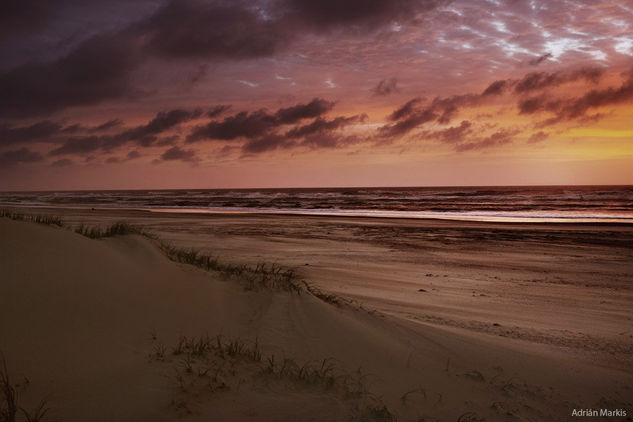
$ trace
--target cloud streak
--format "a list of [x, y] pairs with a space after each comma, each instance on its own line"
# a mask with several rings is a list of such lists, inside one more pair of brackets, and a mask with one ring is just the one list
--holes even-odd
[[214, 120], [203, 126], [196, 127], [186, 138], [187, 143], [206, 141], [224, 141], [242, 138], [254, 138], [265, 135], [280, 126], [292, 124], [305, 119], [314, 118], [325, 114], [334, 107], [334, 103], [320, 98], [316, 98], [308, 103], [295, 105], [290, 107], [278, 109], [275, 113], [270, 113], [266, 110], [262, 109], [252, 112], [239, 112], [220, 121]]
[[5, 151], [0, 153], [0, 165], [9, 167], [14, 165], [30, 163], [38, 162], [43, 160], [43, 156], [38, 152], [32, 151], [24, 147], [19, 149]]
[[[141, 125], [112, 134], [94, 135], [87, 135], [67, 137], [62, 141], [62, 145], [52, 150], [48, 155], [83, 154], [91, 153], [98, 150], [110, 151], [130, 143], [140, 147], [148, 147], [156, 145], [165, 145], [174, 142], [177, 138], [159, 136], [184, 123], [200, 118], [204, 113], [202, 108], [195, 109], [176, 109], [159, 112], [148, 123]], [[119, 121], [114, 124], [108, 122], [100, 127], [105, 131], [119, 125]]]
[[400, 92], [400, 91], [397, 85], [397, 78], [390, 78], [388, 79], [384, 79], [379, 82], [376, 87], [371, 90], [375, 96], [386, 96], [391, 94]]
[[177, 146], [175, 146], [168, 149], [163, 153], [161, 154], [160, 159], [163, 161], [182, 161], [190, 163], [195, 164], [199, 162], [199, 158], [197, 156], [195, 151], [191, 149], [187, 150]]

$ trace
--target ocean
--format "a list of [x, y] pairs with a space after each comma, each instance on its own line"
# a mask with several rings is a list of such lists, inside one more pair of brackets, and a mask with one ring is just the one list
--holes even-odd
[[304, 188], [282, 189], [199, 189], [163, 190], [53, 191], [31, 192], [0, 192], [0, 206], [140, 209], [161, 212], [211, 213], [217, 212], [230, 213], [256, 212], [260, 213], [324, 215], [454, 219], [461, 220], [523, 222], [610, 222], [633, 223], [633, 186], [523, 186], [519, 187], [400, 187], [378, 188]]

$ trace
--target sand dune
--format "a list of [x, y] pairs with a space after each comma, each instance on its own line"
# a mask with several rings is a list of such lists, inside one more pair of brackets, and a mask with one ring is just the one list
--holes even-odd
[[[566, 352], [547, 345], [433, 325], [323, 302], [305, 291], [301, 294], [269, 290], [246, 291], [240, 284], [190, 266], [171, 262], [148, 240], [139, 236], [123, 236], [95, 241], [63, 229], [0, 219], [0, 347], [14, 381], [24, 384], [24, 376], [29, 382], [19, 395], [26, 408], [32, 407], [45, 396], [48, 400], [50, 420], [78, 421], [245, 420], [389, 420], [389, 414], [398, 420], [568, 420], [573, 408], [631, 408], [633, 378], [628, 370], [593, 365]], [[181, 336], [238, 339], [251, 348], [256, 338], [262, 352], [261, 362], [242, 355], [219, 357], [216, 349], [203, 358], [171, 353]], [[297, 378], [293, 372], [266, 371], [267, 361], [274, 355], [278, 366], [287, 357], [300, 366], [310, 361], [315, 368], [326, 358], [335, 368], [337, 386], [329, 388]], [[210, 385], [207, 375], [187, 371], [187, 364], [199, 370], [203, 362], [221, 374], [221, 384]]]

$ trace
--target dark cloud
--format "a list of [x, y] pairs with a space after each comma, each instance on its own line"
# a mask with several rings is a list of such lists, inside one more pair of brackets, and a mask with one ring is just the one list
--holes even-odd
[[408, 22], [415, 18], [417, 14], [434, 8], [446, 1], [434, 0], [348, 0], [344, 1], [336, 0], [288, 0], [279, 2], [285, 10], [285, 20], [293, 20], [303, 25], [321, 30], [329, 30], [335, 28], [349, 28], [371, 30], [395, 22]]
[[460, 143], [455, 146], [455, 151], [462, 152], [483, 149], [507, 144], [512, 142], [514, 138], [519, 132], [518, 130], [502, 129], [486, 137], [481, 138], [468, 142]]
[[499, 95], [503, 93], [508, 86], [508, 81], [504, 80], [498, 80], [492, 83], [483, 91], [482, 96]]
[[615, 88], [595, 89], [588, 92], [579, 98], [568, 100], [563, 102], [558, 112], [563, 118], [569, 119], [583, 117], [590, 109], [609, 105], [618, 104], [631, 101], [633, 98], [633, 67], [629, 72], [628, 78], [622, 83], [620, 87]]
[[0, 15], [2, 18], [2, 23], [0, 26], [0, 46], [9, 38], [27, 33], [43, 26], [50, 19], [53, 9], [53, 5], [50, 1], [44, 0], [4, 0], [0, 2]]
[[420, 134], [420, 138], [436, 140], [446, 144], [452, 145], [455, 151], [461, 152], [488, 148], [505, 144], [510, 143], [519, 132], [517, 129], [501, 129], [487, 136], [481, 134], [492, 127], [489, 125], [484, 125], [475, 130], [473, 123], [464, 119], [459, 125], [440, 130], [424, 132]]
[[61, 159], [51, 163], [51, 166], [54, 167], [64, 167], [69, 166], [73, 164], [73, 161], [69, 159]]
[[357, 116], [346, 117], [342, 116], [329, 120], [318, 118], [306, 125], [296, 127], [286, 132], [285, 136], [289, 138], [299, 138], [326, 132], [329, 132], [343, 128], [346, 126], [362, 121], [366, 118], [366, 115], [355, 115]]
[[528, 63], [533, 66], [536, 66], [549, 59], [553, 57], [554, 56], [550, 53], [546, 53], [534, 59], [529, 61]]
[[592, 67], [584, 67], [573, 71], [549, 73], [547, 72], [532, 72], [526, 75], [521, 79], [514, 82], [514, 89], [516, 93], [526, 93], [547, 88], [553, 87], [583, 79], [589, 82], [598, 83], [604, 73], [604, 69]]
[[408, 22], [415, 18], [416, 14], [435, 8], [441, 2], [433, 0], [348, 0], [343, 2], [336, 0], [284, 0], [256, 3], [237, 0], [231, 1], [172, 0], [147, 20], [138, 25], [138, 30], [144, 34], [147, 40], [146, 50], [155, 55], [172, 58], [241, 59], [268, 57], [288, 47], [292, 41], [307, 33], [321, 33], [335, 29], [342, 30], [371, 31], [395, 21]]
[[306, 104], [299, 104], [286, 108], [282, 108], [271, 114], [267, 110], [263, 109], [252, 112], [241, 112], [227, 117], [221, 121], [211, 121], [206, 125], [195, 128], [186, 138], [186, 142], [194, 142], [206, 140], [231, 140], [239, 138], [245, 138], [252, 139], [266, 135], [272, 130], [283, 125], [292, 124], [304, 119], [316, 117], [328, 112], [335, 104], [320, 98], [316, 98]]
[[120, 162], [120, 159], [117, 157], [109, 157], [106, 159], [106, 163], [111, 164], [115, 164]]
[[355, 144], [366, 141], [366, 138], [362, 138], [355, 135], [346, 136], [335, 132], [323, 132], [311, 135], [305, 138], [301, 143], [302, 146], [306, 146], [312, 149], [335, 148], [339, 148]]
[[209, 65], [204, 64], [200, 65], [199, 65], [195, 73], [191, 76], [190, 81], [191, 84], [194, 84], [205, 78], [207, 74], [208, 66]]
[[123, 121], [120, 119], [116, 118], [105, 122], [102, 124], [88, 129], [89, 132], [93, 133], [98, 132], [107, 131], [111, 129], [122, 125]]
[[435, 120], [437, 116], [435, 113], [427, 109], [428, 110], [414, 111], [410, 112], [407, 116], [392, 124], [382, 126], [379, 130], [379, 135], [385, 138], [393, 138], [406, 135], [408, 133], [412, 130], [428, 122]]
[[[592, 121], [594, 116], [586, 116], [591, 109], [633, 101], [633, 70], [632, 68], [627, 77], [619, 87], [610, 87], [602, 89], [592, 89], [581, 96], [576, 98], [551, 98], [546, 94], [519, 100], [518, 105], [520, 114], [532, 114], [544, 112], [550, 112], [555, 114], [554, 117], [538, 124], [539, 127], [543, 127], [557, 123], [561, 121], [590, 119], [586, 121]], [[601, 118], [601, 114], [596, 114], [595, 118]]]
[[433, 121], [443, 124], [448, 123], [458, 112], [461, 107], [476, 105], [483, 99], [483, 95], [467, 94], [443, 98], [439, 97], [432, 100], [429, 104], [422, 106], [421, 99], [415, 98], [406, 103], [391, 114], [388, 119], [395, 123], [385, 125], [379, 129], [379, 135], [385, 138], [391, 138], [403, 136], [426, 123]]
[[306, 137], [302, 143], [302, 145], [307, 146], [314, 149], [331, 148], [338, 147], [341, 139], [341, 135], [330, 133], [319, 133]]
[[193, 163], [197, 163], [199, 160], [194, 150], [186, 150], [181, 148], [177, 146], [175, 146], [165, 151], [160, 157], [161, 160], [166, 161], [172, 161], [176, 160], [188, 162]]
[[[206, 125], [197, 127], [187, 136], [186, 141], [190, 143], [206, 140], [226, 141], [244, 139], [241, 149], [245, 155], [257, 154], [278, 149], [288, 149], [293, 147], [304, 146], [312, 148], [331, 147], [341, 145], [346, 137], [337, 132], [348, 126], [364, 120], [367, 115], [339, 116], [332, 119], [321, 117], [333, 109], [335, 103], [320, 98], [316, 98], [309, 102], [279, 109], [271, 113], [264, 109], [251, 112], [240, 112], [218, 121], [211, 121]], [[306, 119], [314, 119], [310, 122], [300, 125]]]
[[394, 111], [388, 118], [391, 121], [397, 121], [403, 118], [408, 117], [416, 111], [416, 107], [422, 102], [422, 98], [414, 98], [406, 103], [402, 106]]
[[92, 134], [107, 131], [124, 123], [117, 118], [96, 126], [91, 126], [87, 127], [80, 124], [73, 124], [66, 126], [49, 120], [45, 120], [23, 126], [11, 126], [7, 124], [0, 124], [0, 145], [5, 146], [15, 144], [41, 142], [54, 143], [62, 141], [70, 135], [75, 135], [81, 133], [85, 133]]
[[435, 98], [429, 106], [429, 110], [438, 113], [438, 122], [444, 124], [449, 122], [457, 113], [461, 107], [478, 105], [482, 101], [483, 96], [475, 94], [466, 94], [462, 95], [458, 95], [446, 98]]
[[207, 111], [206, 116], [210, 118], [215, 118], [219, 116], [230, 109], [232, 107], [229, 105], [218, 105], [211, 108]]
[[40, 153], [32, 151], [26, 148], [21, 148], [16, 150], [11, 150], [0, 153], [0, 166], [9, 166], [24, 163], [29, 163], [42, 161], [43, 157]]
[[519, 100], [518, 104], [519, 114], [531, 114], [542, 111], [546, 109], [554, 110], [556, 108], [555, 104], [549, 101], [548, 97], [544, 95], [539, 95], [541, 96], [530, 97]]
[[535, 91], [551, 88], [583, 79], [591, 83], [598, 83], [604, 74], [603, 68], [589, 67], [582, 67], [574, 70], [554, 72], [531, 72], [518, 79], [497, 80], [490, 84], [481, 94], [483, 97], [503, 94], [513, 87], [515, 94], [529, 94]]
[[257, 7], [238, 0], [229, 2], [189, 0], [172, 0], [141, 26], [148, 39], [147, 50], [160, 56], [183, 58], [202, 58], [243, 59], [270, 56], [287, 45], [292, 38], [277, 19], [266, 19]]
[[538, 143], [543, 141], [549, 137], [549, 134], [545, 132], [541, 131], [540, 131], [531, 135], [528, 140], [528, 143]]
[[86, 129], [80, 124], [73, 124], [62, 128], [60, 132], [64, 134], [74, 134], [82, 131]]
[[[73, 106], [89, 106], [108, 100], [115, 100], [137, 95], [131, 80], [131, 73], [151, 57], [187, 60], [194, 58], [209, 60], [238, 60], [272, 56], [306, 34], [325, 34], [331, 31], [374, 31], [393, 22], [409, 22], [420, 13], [435, 8], [442, 0], [349, 0], [342, 2], [335, 0], [274, 0], [257, 3], [244, 1], [196, 0], [171, 0], [151, 15], [114, 33], [102, 33], [81, 42], [66, 55], [45, 63], [28, 63], [0, 73], [0, 116], [13, 117], [27, 117], [50, 114]], [[4, 31], [25, 30], [47, 19], [52, 7], [48, 1], [28, 1], [6, 0], [1, 7]], [[193, 81], [203, 78], [206, 69], [203, 64]], [[396, 87], [386, 82], [383, 92]]]
[[54, 156], [65, 155], [86, 154], [94, 152], [101, 148], [104, 143], [104, 138], [97, 136], [83, 136], [69, 139], [63, 143], [63, 145], [50, 151], [48, 155]]
[[63, 128], [60, 124], [45, 120], [27, 126], [15, 127], [4, 124], [0, 124], [0, 145], [4, 146], [21, 143], [26, 143], [42, 141], [47, 141], [51, 137], [59, 135], [62, 132]]
[[242, 137], [249, 138], [253, 138], [261, 135], [265, 133], [275, 126], [275, 118], [264, 109], [253, 112], [240, 112], [221, 121], [213, 121], [204, 126], [199, 126], [188, 135], [186, 141], [189, 142], [194, 142], [206, 140], [230, 140]]
[[92, 105], [104, 100], [130, 96], [134, 91], [128, 79], [129, 72], [139, 63], [139, 56], [133, 41], [122, 35], [116, 36], [96, 36], [90, 39], [66, 56], [54, 62], [41, 64], [26, 64], [0, 74], [0, 116], [23, 117], [52, 113], [67, 107]]
[[176, 127], [181, 124], [200, 117], [203, 113], [203, 109], [194, 109], [190, 110], [182, 109], [172, 109], [174, 110], [159, 112], [146, 124], [124, 130], [114, 134], [102, 135], [78, 136], [66, 138], [61, 146], [51, 151], [49, 155], [78, 154], [87, 154], [98, 150], [111, 151], [126, 144], [133, 143], [141, 147], [160, 146], [170, 145], [177, 141], [178, 137], [159, 137], [159, 135]]
[[126, 158], [129, 160], [136, 159], [141, 157], [141, 155], [138, 151], [134, 150], [130, 151], [126, 156]]
[[[579, 98], [551, 98], [551, 90], [541, 94], [542, 91], [581, 80], [594, 84], [600, 82], [604, 73], [604, 69], [591, 67], [580, 68], [556, 72], [532, 72], [519, 79], [498, 80], [488, 85], [481, 94], [465, 94], [448, 97], [437, 97], [425, 104], [421, 98], [414, 98], [392, 112], [388, 117], [389, 122], [378, 129], [378, 137], [388, 141], [404, 136], [430, 122], [445, 124], [450, 122], [462, 108], [475, 106], [483, 104], [494, 96], [510, 93], [517, 97], [517, 106], [520, 114], [527, 115], [544, 112], [553, 112], [556, 116], [539, 123], [536, 127], [544, 127], [564, 120], [585, 119], [589, 110], [596, 107], [625, 102], [633, 98], [633, 70], [628, 74], [628, 78], [619, 88], [594, 89]], [[425, 132], [420, 135], [440, 140], [457, 142], [461, 130], [466, 134], [470, 129], [469, 124], [462, 121], [462, 125], [435, 132]], [[489, 146], [503, 144], [501, 134], [489, 139], [481, 139], [468, 143], [459, 143], [458, 150], [476, 149]], [[526, 96], [532, 93], [537, 95]]]
[[279, 109], [275, 114], [275, 117], [277, 124], [291, 124], [303, 119], [318, 117], [328, 112], [334, 107], [335, 103], [320, 98], [316, 98], [307, 104], [299, 104], [291, 107]]
[[171, 135], [173, 136], [168, 136], [160, 137], [152, 144], [147, 146], [149, 146], [153, 145], [158, 146], [166, 146], [175, 144], [176, 142], [180, 140], [180, 136], [178, 135]]
[[261, 153], [281, 148], [289, 148], [296, 145], [296, 142], [288, 139], [282, 135], [276, 134], [269, 134], [247, 141], [242, 147], [242, 151], [247, 154], [252, 153]]
[[472, 123], [469, 121], [465, 120], [460, 123], [459, 126], [450, 127], [446, 129], [437, 131], [424, 133], [422, 136], [431, 139], [435, 139], [445, 143], [454, 144], [460, 143], [464, 141], [466, 136], [473, 134]]
[[371, 31], [394, 22], [408, 22], [414, 19], [418, 13], [429, 11], [444, 1], [436, 0], [347, 0], [342, 2], [338, 0], [280, 0], [256, 3], [237, 0], [228, 1], [172, 0], [151, 17], [137, 27], [148, 38], [147, 48], [151, 53], [166, 57], [220, 59], [246, 59], [270, 56], [286, 48], [296, 39], [307, 33], [324, 33], [332, 30], [355, 31]]
[[390, 94], [399, 92], [397, 84], [397, 78], [391, 78], [389, 79], [384, 79], [379, 82], [378, 85], [371, 90], [374, 95], [379, 96], [385, 96]]
[[203, 113], [202, 109], [195, 109], [191, 110], [181, 109], [175, 109], [173, 110], [160, 112], [148, 123], [123, 132], [113, 137], [112, 142], [114, 145], [131, 141], [135, 141], [144, 146], [151, 146], [157, 139], [157, 135], [166, 131], [176, 126], [200, 117]]

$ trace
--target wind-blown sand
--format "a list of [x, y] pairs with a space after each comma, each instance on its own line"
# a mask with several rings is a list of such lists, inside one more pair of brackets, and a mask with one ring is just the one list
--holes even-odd
[[[63, 229], [0, 218], [0, 347], [14, 381], [30, 380], [19, 396], [27, 408], [47, 397], [51, 420], [79, 421], [242, 420], [347, 420], [365, 415], [365, 405], [376, 406], [378, 397], [399, 420], [568, 420], [574, 408], [633, 409], [632, 340], [631, 229], [624, 227], [527, 227], [506, 225], [268, 216], [183, 216], [114, 211], [64, 211], [65, 222], [95, 224], [126, 219], [175, 244], [209, 249], [226, 262], [275, 262], [296, 268], [309, 283], [347, 299], [351, 304], [336, 307], [309, 294], [264, 290], [246, 292], [239, 282], [168, 260], [152, 242], [138, 235], [92, 240]], [[226, 388], [213, 390], [195, 385], [183, 392], [176, 373], [185, 374], [183, 357], [170, 354], [180, 335], [199, 336], [209, 334], [260, 342], [263, 356], [289, 357], [300, 363], [331, 358], [340, 372], [354, 375], [360, 366], [365, 393], [362, 400], [343, 393], [264, 373], [252, 362], [227, 363]], [[166, 346], [165, 359], [151, 358], [158, 345]]]

